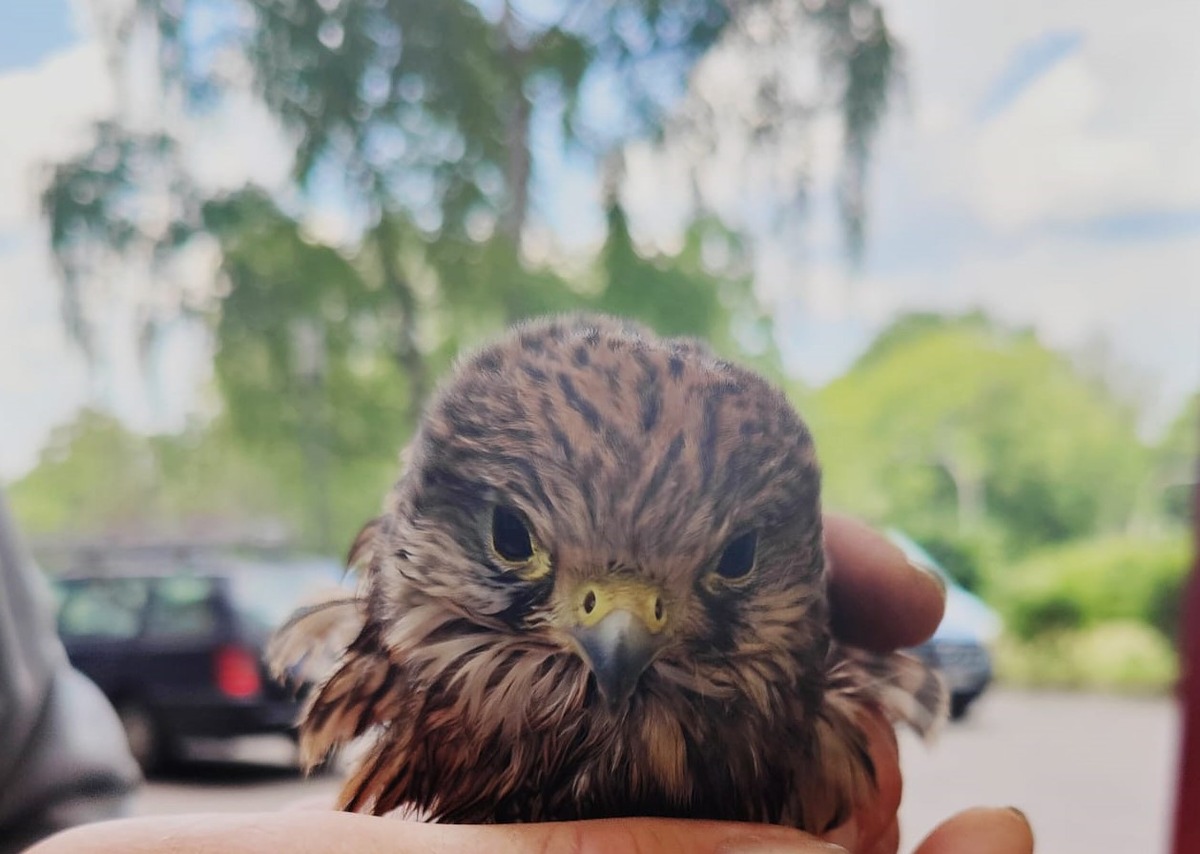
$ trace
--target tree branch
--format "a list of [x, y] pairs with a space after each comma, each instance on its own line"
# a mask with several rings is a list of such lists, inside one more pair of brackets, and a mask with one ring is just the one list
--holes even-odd
[[385, 288], [394, 295], [401, 311], [396, 340], [392, 351], [394, 357], [410, 384], [408, 406], [410, 418], [415, 423], [428, 390], [428, 368], [416, 342], [416, 320], [418, 308], [415, 296], [399, 265], [399, 239], [394, 222], [386, 210], [382, 210], [376, 224], [369, 234], [369, 238], [374, 244], [379, 257], [380, 270]]

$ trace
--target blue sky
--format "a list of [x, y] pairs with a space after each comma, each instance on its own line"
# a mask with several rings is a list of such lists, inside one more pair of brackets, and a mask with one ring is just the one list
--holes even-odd
[[[1007, 322], [1034, 327], [1048, 344], [1075, 353], [1106, 341], [1117, 369], [1144, 406], [1148, 433], [1171, 417], [1200, 382], [1200, 164], [1200, 100], [1193, 97], [1200, 61], [1175, 33], [1200, 31], [1200, 3], [1152, 0], [1135, 16], [1088, 1], [893, 0], [884, 6], [908, 54], [909, 98], [887, 120], [872, 169], [869, 255], [860, 274], [851, 278], [842, 262], [834, 193], [838, 128], [831, 120], [814, 127], [812, 214], [802, 232], [762, 233], [759, 287], [780, 322], [781, 342], [794, 372], [816, 384], [839, 373], [898, 312], [985, 309]], [[94, 387], [60, 328], [54, 282], [37, 216], [32, 170], [40, 159], [68, 154], [83, 141], [81, 129], [112, 106], [101, 54], [66, 0], [22, 0], [0, 4], [0, 112], [10, 119], [0, 138], [0, 478], [16, 476], [31, 465], [48, 429], [90, 399], [101, 399], [144, 430], [169, 429], [206, 404], [207, 358], [203, 335], [183, 330], [169, 341], [158, 364], [167, 390], [153, 396], [142, 381], [126, 334], [133, 301], [119, 289], [110, 296], [109, 382]], [[534, 243], [559, 252], [587, 252], [599, 236], [598, 185], [585, 160], [561, 155], [549, 127], [536, 134], [544, 158], [533, 198], [542, 222]], [[281, 179], [287, 167], [286, 143], [252, 104], [238, 104], [191, 133], [193, 166], [213, 184], [233, 187], [246, 178]], [[665, 248], [675, 244], [691, 188], [670, 157], [631, 149], [624, 193], [638, 235]], [[755, 209], [754, 185], [741, 179], [736, 163], [718, 158], [701, 177], [705, 198], [734, 221]], [[346, 229], [345, 213], [330, 205], [316, 216], [313, 229], [334, 235]], [[737, 63], [704, 77], [736, 104]]]
[[1061, 61], [1078, 52], [1084, 42], [1083, 34], [1077, 30], [1050, 30], [1021, 44], [1013, 53], [1006, 67], [996, 78], [973, 113], [977, 121], [984, 122], [996, 115], [1001, 115], [1021, 94]]
[[50, 52], [63, 48], [76, 39], [69, 4], [64, 0], [17, 0], [0, 5], [0, 72], [35, 65]]
[[[869, 255], [860, 276], [852, 280], [839, 265], [837, 225], [831, 202], [834, 172], [830, 159], [817, 160], [816, 210], [799, 261], [781, 249], [762, 278], [782, 296], [778, 312], [787, 319], [784, 343], [796, 371], [818, 382], [836, 375], [896, 312], [911, 309], [956, 311], [982, 308], [1011, 323], [1036, 327], [1043, 340], [1072, 353], [1110, 343], [1117, 371], [1145, 409], [1148, 434], [1176, 411], [1182, 396], [1200, 384], [1200, 170], [1191, 152], [1200, 142], [1200, 109], [1181, 81], [1200, 79], [1200, 62], [1167, 34], [1200, 26], [1200, 6], [1156, 1], [1135, 17], [1099, 4], [1064, 0], [1054, 4], [968, 0], [906, 0], [884, 4], [909, 56], [910, 105], [892, 111], [873, 166]], [[659, 187], [647, 193], [643, 223], [653, 222]]]

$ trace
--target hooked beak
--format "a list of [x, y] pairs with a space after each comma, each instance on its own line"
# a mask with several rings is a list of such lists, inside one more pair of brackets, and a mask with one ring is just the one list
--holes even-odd
[[571, 632], [596, 679], [598, 689], [613, 710], [627, 704], [642, 675], [663, 646], [667, 617], [661, 595], [655, 589], [631, 584], [609, 584], [593, 582], [585, 585], [575, 593], [574, 623]]

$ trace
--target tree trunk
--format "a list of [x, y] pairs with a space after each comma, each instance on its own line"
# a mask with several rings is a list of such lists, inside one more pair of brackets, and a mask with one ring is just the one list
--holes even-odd
[[508, 60], [510, 108], [507, 122], [506, 145], [508, 154], [505, 179], [508, 195], [508, 203], [500, 219], [499, 229], [513, 244], [519, 250], [521, 237], [528, 214], [529, 183], [531, 178], [532, 162], [529, 140], [532, 105], [524, 91], [526, 51], [517, 43], [511, 2], [505, 1], [500, 28], [505, 41], [505, 52]]
[[977, 471], [975, 466], [963, 463], [951, 454], [943, 453], [938, 455], [937, 463], [947, 474], [955, 488], [958, 531], [964, 533], [973, 530], [983, 519], [986, 511], [983, 479], [981, 473]]
[[409, 398], [408, 405], [410, 418], [415, 425], [428, 390], [427, 368], [416, 341], [416, 319], [418, 310], [415, 297], [399, 266], [399, 246], [394, 224], [386, 211], [381, 211], [378, 221], [372, 231], [372, 238], [379, 256], [379, 264], [385, 287], [393, 293], [401, 310], [400, 321], [392, 353], [402, 372], [409, 381]]

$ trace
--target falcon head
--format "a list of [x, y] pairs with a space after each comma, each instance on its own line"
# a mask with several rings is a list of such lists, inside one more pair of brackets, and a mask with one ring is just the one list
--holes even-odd
[[[754, 373], [719, 359], [694, 340], [659, 339], [642, 327], [595, 315], [528, 324], [464, 361], [426, 410], [384, 512], [360, 534], [351, 558], [364, 568], [362, 594], [347, 604], [342, 661], [311, 699], [301, 733], [314, 762], [332, 745], [371, 731], [377, 740], [345, 787], [343, 807], [383, 812], [405, 804], [442, 820], [477, 821], [659, 814], [826, 824], [845, 812], [848, 788], [861, 788], [872, 772], [862, 742], [847, 731], [837, 771], [845, 781], [794, 806], [801, 779], [822, 779], [821, 725], [828, 727], [831, 672], [817, 470], [810, 434], [781, 393]], [[329, 613], [320, 608], [292, 621], [276, 659], [292, 659], [305, 622]]]

